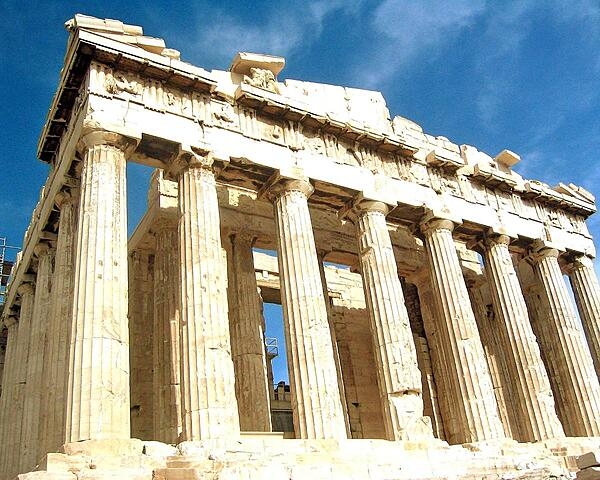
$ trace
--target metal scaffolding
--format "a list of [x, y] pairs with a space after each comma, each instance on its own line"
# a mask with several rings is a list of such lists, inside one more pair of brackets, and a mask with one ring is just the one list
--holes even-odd
[[14, 263], [12, 259], [7, 259], [7, 250], [12, 250], [16, 253], [19, 249], [18, 247], [7, 245], [5, 237], [0, 237], [0, 311], [4, 304], [6, 291]]

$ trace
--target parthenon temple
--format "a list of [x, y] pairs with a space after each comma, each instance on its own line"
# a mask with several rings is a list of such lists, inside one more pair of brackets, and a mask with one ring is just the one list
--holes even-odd
[[[427, 134], [418, 124], [399, 116], [391, 117], [381, 92], [280, 78], [285, 59], [263, 54], [237, 53], [228, 70], [207, 70], [187, 63], [162, 40], [144, 35], [141, 27], [80, 15], [66, 22], [69, 37], [64, 65], [39, 143], [38, 157], [50, 167], [11, 278], [1, 319], [7, 335], [0, 399], [0, 478], [41, 479], [391, 479], [572, 478], [581, 465], [575, 458], [600, 447], [600, 287], [593, 265], [596, 250], [585, 222], [596, 209], [593, 194], [573, 184], [550, 185], [524, 178], [512, 169], [521, 157], [507, 149], [492, 157], [474, 147]], [[281, 304], [289, 386], [275, 386], [265, 335], [264, 303]], [[145, 212], [133, 234], [127, 235], [127, 162], [153, 167]]]

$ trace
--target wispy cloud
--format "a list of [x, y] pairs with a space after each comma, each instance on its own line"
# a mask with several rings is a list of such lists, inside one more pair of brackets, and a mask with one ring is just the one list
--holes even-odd
[[[219, 64], [226, 64], [237, 51], [249, 51], [286, 56], [309, 46], [318, 39], [322, 32], [327, 18], [337, 13], [352, 14], [358, 11], [362, 2], [347, 2], [340, 0], [315, 0], [291, 4], [284, 7], [279, 4], [255, 15], [252, 19], [215, 9], [209, 14], [211, 19], [210, 25], [199, 27], [196, 33], [195, 48], [209, 57], [209, 61]], [[203, 10], [202, 15], [207, 15]]]
[[[502, 111], [502, 106], [513, 100], [519, 86], [516, 84], [522, 60], [523, 46], [530, 36], [538, 34], [534, 29], [571, 29], [575, 26], [580, 37], [577, 42], [578, 49], [590, 52], [590, 65], [596, 65], [600, 70], [600, 51], [596, 48], [600, 37], [600, 6], [595, 2], [584, 0], [551, 0], [544, 2], [533, 0], [520, 0], [492, 7], [486, 16], [487, 27], [478, 52], [478, 68], [482, 81], [476, 101], [480, 118], [490, 131], [494, 131], [497, 120]], [[550, 121], [553, 128], [548, 128], [547, 119], [537, 125], [542, 130], [535, 135], [541, 141], [542, 132], [547, 138], [559, 128], [569, 110], [583, 108], [590, 103], [597, 94], [597, 89], [587, 89], [579, 83], [573, 83], [571, 75], [557, 75], [552, 83], [551, 90], [546, 92], [547, 96], [553, 98], [553, 114]], [[542, 79], [551, 73], [540, 70], [539, 75]], [[586, 72], [577, 81], [585, 81]], [[564, 65], [566, 73], [569, 65]]]
[[359, 83], [372, 88], [380, 88], [410, 62], [425, 58], [429, 59], [437, 53], [442, 56], [443, 47], [454, 40], [464, 29], [472, 25], [485, 10], [485, 0], [452, 0], [441, 3], [434, 0], [423, 0], [416, 2], [409, 0], [384, 0], [374, 11], [370, 25], [378, 39], [371, 50], [372, 54], [357, 72]]

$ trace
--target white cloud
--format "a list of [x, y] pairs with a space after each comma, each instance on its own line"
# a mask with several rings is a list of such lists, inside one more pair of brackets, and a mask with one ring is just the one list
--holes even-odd
[[341, 0], [315, 0], [288, 5], [286, 8], [280, 5], [268, 11], [257, 13], [253, 19], [248, 19], [218, 11], [210, 12], [211, 21], [209, 27], [202, 23], [197, 33], [195, 48], [215, 63], [222, 64], [227, 63], [237, 51], [248, 51], [286, 56], [310, 45], [321, 35], [326, 19], [335, 13], [353, 14], [359, 9], [362, 2], [345, 2]]
[[417, 2], [410, 0], [384, 0], [375, 10], [372, 17], [371, 25], [378, 38], [377, 44], [372, 47], [373, 53], [358, 73], [359, 83], [372, 88], [381, 88], [382, 84], [389, 80], [411, 61], [423, 58], [431, 58], [445, 44], [450, 42], [464, 29], [470, 27], [485, 10], [485, 0], [450, 0], [442, 3], [435, 0], [422, 0]]

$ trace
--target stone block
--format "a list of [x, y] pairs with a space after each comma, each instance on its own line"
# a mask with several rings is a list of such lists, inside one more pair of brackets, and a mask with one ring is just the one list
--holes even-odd
[[48, 453], [40, 464], [39, 469], [51, 472], [69, 472], [82, 470], [89, 467], [91, 460], [89, 457], [78, 455], [69, 455], [58, 453]]
[[206, 478], [207, 473], [204, 469], [182, 468], [169, 468], [167, 469], [158, 469], [153, 472], [153, 480], [202, 480]]
[[579, 471], [576, 475], [576, 480], [600, 480], [600, 466], [595, 466], [593, 467], [589, 467]]
[[77, 480], [78, 478], [75, 474], [68, 472], [55, 472], [37, 471], [23, 474], [19, 474], [17, 477], [18, 480]]
[[68, 443], [62, 446], [62, 453], [69, 455], [102, 456], [140, 455], [143, 451], [143, 441], [136, 439], [108, 439], [104, 440], [88, 440], [77, 442]]
[[156, 441], [143, 441], [143, 454], [152, 457], [167, 457], [179, 454], [175, 446]]
[[589, 467], [593, 467], [600, 466], [600, 449], [593, 451], [589, 452], [577, 457], [576, 461], [578, 469], [584, 469]]
[[124, 479], [131, 480], [148, 480], [152, 477], [152, 473], [145, 470], [122, 468], [124, 469], [106, 470], [89, 470], [77, 473], [77, 480], [120, 480]]

